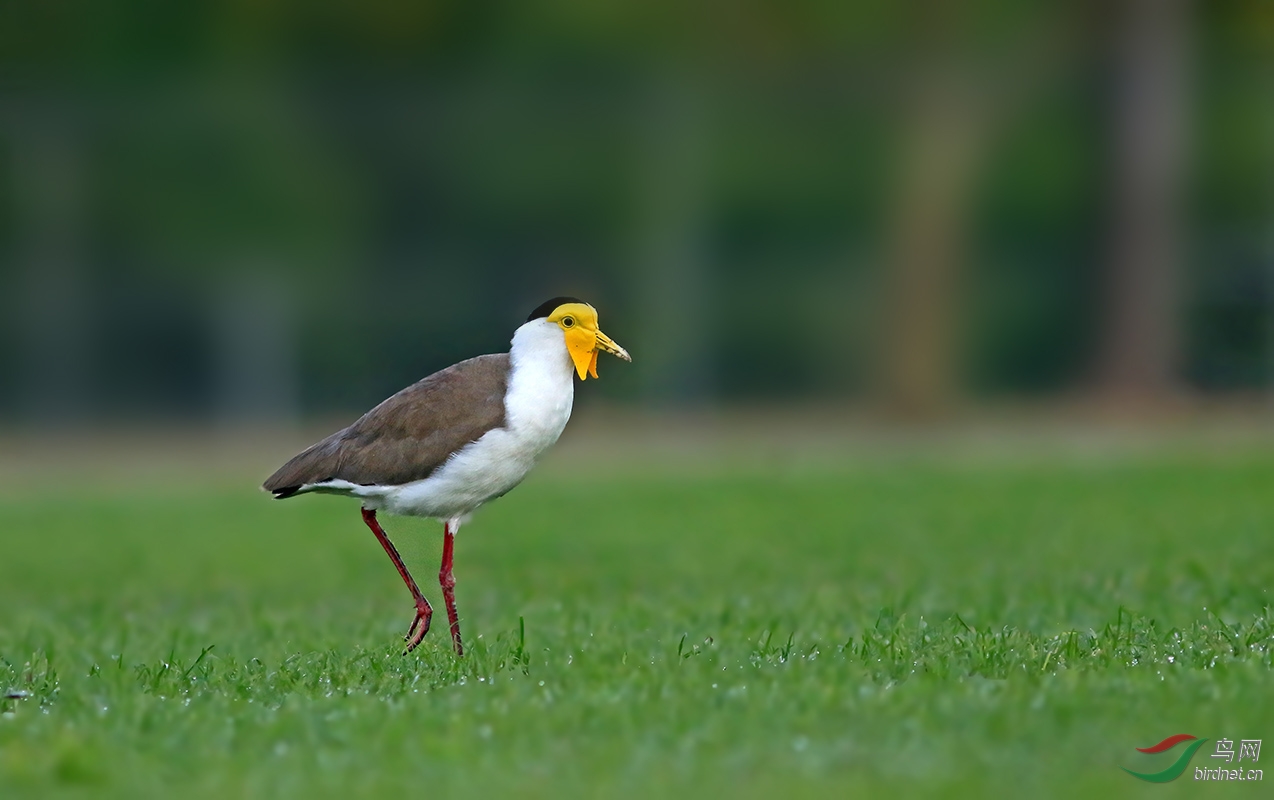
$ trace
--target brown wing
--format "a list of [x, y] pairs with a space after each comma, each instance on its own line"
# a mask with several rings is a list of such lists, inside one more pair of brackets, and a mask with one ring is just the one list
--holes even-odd
[[505, 398], [510, 367], [509, 354], [477, 356], [430, 375], [384, 401], [351, 425], [312, 446], [286, 463], [263, 484], [280, 499], [294, 494], [304, 485], [337, 479], [364, 485], [399, 485], [429, 477], [452, 454], [490, 430], [505, 425]]

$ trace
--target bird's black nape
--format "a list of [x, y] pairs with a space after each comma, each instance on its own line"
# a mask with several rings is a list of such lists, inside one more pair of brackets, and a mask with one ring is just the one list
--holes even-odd
[[526, 321], [530, 322], [534, 320], [547, 317], [559, 306], [566, 303], [581, 303], [585, 302], [574, 297], [566, 296], [561, 296], [549, 300], [539, 306], [529, 315]]

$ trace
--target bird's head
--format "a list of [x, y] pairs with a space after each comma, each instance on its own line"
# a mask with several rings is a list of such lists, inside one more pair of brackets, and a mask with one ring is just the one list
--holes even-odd
[[581, 380], [588, 376], [597, 377], [596, 366], [599, 351], [604, 351], [627, 361], [631, 361], [629, 354], [599, 329], [597, 312], [594, 307], [573, 297], [558, 297], [544, 303], [528, 316], [528, 322], [541, 319], [560, 328], [563, 334], [567, 350]]

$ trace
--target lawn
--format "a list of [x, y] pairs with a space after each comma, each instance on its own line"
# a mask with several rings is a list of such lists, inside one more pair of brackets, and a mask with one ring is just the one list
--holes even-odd
[[[275, 503], [254, 489], [259, 475], [201, 485], [176, 480], [148, 489], [32, 487], [0, 493], [0, 690], [16, 697], [0, 701], [0, 797], [166, 797], [531, 796], [701, 794], [756, 797], [829, 795], [1258, 796], [1258, 785], [1143, 784], [1119, 769], [1162, 770], [1181, 750], [1149, 757], [1135, 752], [1172, 734], [1274, 740], [1274, 535], [1274, 455], [1250, 448], [1241, 453], [1157, 453], [1108, 458], [903, 458], [763, 466], [725, 461], [641, 468], [618, 459], [580, 469], [561, 458], [476, 516], [457, 538], [457, 595], [470, 652], [461, 660], [451, 654], [435, 577], [441, 537], [436, 523], [386, 517], [386, 526], [439, 612], [422, 648], [403, 657], [400, 639], [412, 617], [408, 595], [350, 501], [315, 496]], [[1192, 763], [1215, 767], [1210, 741]]]

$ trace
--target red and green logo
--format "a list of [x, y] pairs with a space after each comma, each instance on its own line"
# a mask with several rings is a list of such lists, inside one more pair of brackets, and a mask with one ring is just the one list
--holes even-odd
[[1146, 754], [1156, 754], [1169, 751], [1184, 742], [1191, 742], [1172, 765], [1162, 771], [1151, 773], [1142, 773], [1121, 767], [1132, 776], [1145, 781], [1157, 783], [1165, 783], [1177, 779], [1186, 769], [1195, 752], [1208, 740], [1199, 738], [1188, 734], [1178, 734], [1166, 738], [1157, 744], [1146, 748], [1135, 748], [1140, 752]]

